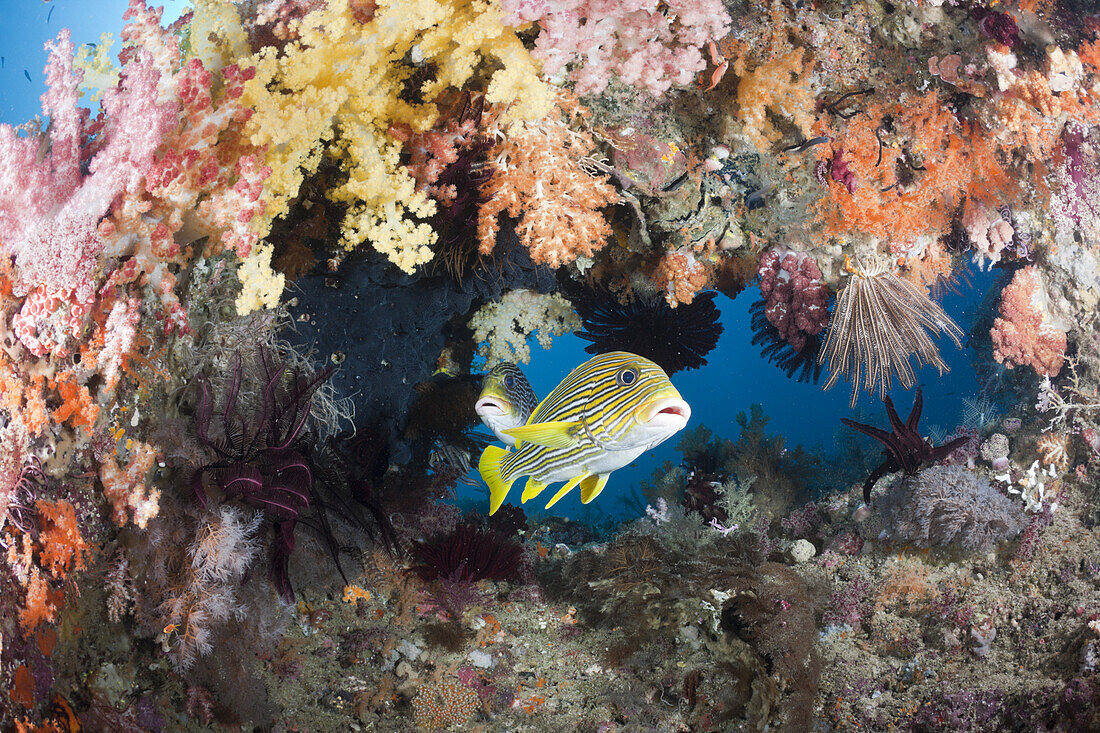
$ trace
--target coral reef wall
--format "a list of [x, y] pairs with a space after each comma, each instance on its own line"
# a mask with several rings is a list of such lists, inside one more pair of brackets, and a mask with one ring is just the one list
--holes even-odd
[[[1074, 0], [764, 0], [194, 0], [175, 22], [144, 0], [129, 0], [118, 46], [77, 47], [66, 29], [51, 40], [40, 117], [0, 128], [0, 547], [0, 728], [24, 730], [443, 730], [1094, 730], [1100, 728], [1100, 568], [1096, 482], [1100, 464], [1100, 12]], [[879, 398], [895, 383], [917, 389], [917, 367], [947, 368], [939, 350], [965, 337], [937, 300], [975, 267], [1001, 273], [969, 340], [980, 363], [968, 422], [932, 441], [914, 416], [848, 422], [886, 447], [881, 464], [852, 438], [841, 457], [816, 456], [764, 432], [768, 416], [746, 404], [736, 441], [696, 429], [635, 502], [632, 521], [593, 528], [509, 505], [490, 517], [452, 501], [486, 442], [473, 411], [480, 371], [502, 361], [530, 361], [558, 335], [579, 330], [594, 352], [629, 347], [673, 372], [695, 369], [719, 387], [737, 369], [705, 359], [722, 334], [716, 296], [758, 291], [752, 345], [792, 377]], [[823, 473], [852, 484], [824, 495]]]

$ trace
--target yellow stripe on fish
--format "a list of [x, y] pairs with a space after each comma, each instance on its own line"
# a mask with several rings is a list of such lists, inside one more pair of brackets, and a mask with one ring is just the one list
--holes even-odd
[[479, 470], [490, 491], [490, 514], [499, 509], [515, 479], [530, 476], [521, 497], [522, 503], [540, 494], [551, 483], [567, 481], [547, 505], [548, 509], [579, 484], [584, 504], [596, 498], [606, 485], [608, 475], [684, 428], [690, 416], [690, 408], [672, 384], [665, 372], [651, 360], [626, 352], [613, 352], [596, 356], [577, 367], [535, 408], [526, 425], [502, 431], [517, 441], [514, 452], [493, 445], [485, 449], [479, 461]]

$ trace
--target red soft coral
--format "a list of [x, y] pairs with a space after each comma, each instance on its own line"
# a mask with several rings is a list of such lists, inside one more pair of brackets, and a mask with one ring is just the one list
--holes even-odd
[[765, 299], [765, 314], [768, 320], [795, 351], [801, 351], [805, 345], [807, 336], [820, 334], [828, 320], [828, 302], [829, 292], [822, 279], [822, 274], [813, 258], [804, 253], [786, 252], [772, 248], [761, 260], [758, 272], [760, 290]]

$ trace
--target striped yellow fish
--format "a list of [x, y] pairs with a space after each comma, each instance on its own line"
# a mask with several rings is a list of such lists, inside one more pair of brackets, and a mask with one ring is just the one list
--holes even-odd
[[480, 456], [479, 471], [490, 490], [490, 514], [497, 512], [515, 479], [528, 476], [520, 501], [525, 502], [541, 493], [549, 483], [566, 482], [547, 505], [548, 509], [579, 484], [583, 503], [588, 503], [601, 493], [611, 472], [622, 467], [684, 428], [690, 416], [690, 408], [661, 368], [649, 359], [627, 352], [611, 352], [594, 357], [576, 368], [539, 404], [526, 425], [503, 431], [517, 440], [515, 451], [489, 445]]
[[483, 379], [481, 392], [475, 404], [475, 411], [486, 426], [490, 428], [499, 440], [509, 446], [515, 445], [516, 439], [505, 432], [510, 429], [524, 426], [538, 405], [538, 400], [529, 382], [519, 368], [512, 362], [503, 362], [490, 370]]

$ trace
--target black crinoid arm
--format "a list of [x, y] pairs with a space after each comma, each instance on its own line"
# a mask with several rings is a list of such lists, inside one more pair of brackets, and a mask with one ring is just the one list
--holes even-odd
[[902, 422], [890, 398], [883, 398], [891, 428], [890, 432], [873, 426], [862, 424], [846, 418], [840, 418], [843, 424], [876, 440], [884, 446], [885, 460], [875, 469], [864, 483], [863, 494], [865, 503], [869, 503], [871, 490], [878, 479], [887, 474], [903, 470], [908, 476], [917, 473], [923, 465], [944, 459], [969, 438], [963, 436], [937, 447], [919, 434], [918, 425], [923, 406], [922, 392], [918, 387], [912, 409], [906, 421]]
[[629, 302], [623, 302], [605, 287], [588, 288], [575, 283], [564, 283], [562, 289], [583, 321], [584, 329], [575, 333], [579, 338], [592, 342], [585, 351], [594, 354], [620, 350], [638, 354], [654, 361], [670, 375], [681, 370], [698, 368], [707, 364], [706, 355], [714, 349], [723, 330], [714, 292], [701, 293], [689, 304], [670, 307], [664, 298], [635, 294]]

